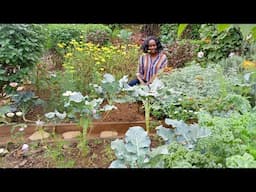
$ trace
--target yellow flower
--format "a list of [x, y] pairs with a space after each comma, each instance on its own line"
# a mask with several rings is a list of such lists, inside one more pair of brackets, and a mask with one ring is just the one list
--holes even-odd
[[56, 45], [61, 48], [64, 48], [63, 44], [59, 43]]
[[100, 71], [104, 71], [104, 68], [100, 68]]
[[83, 48], [77, 47], [76, 50], [80, 52], [83, 51]]
[[64, 56], [67, 58], [72, 57], [74, 55], [72, 53], [68, 53]]
[[242, 67], [246, 69], [253, 68], [255, 68], [256, 67], [256, 63], [255, 62], [251, 62], [251, 61], [246, 60], [242, 63]]
[[209, 43], [211, 42], [211, 39], [207, 38], [203, 41], [208, 44]]
[[199, 75], [198, 75], [194, 78], [198, 80], [203, 80], [203, 77]]

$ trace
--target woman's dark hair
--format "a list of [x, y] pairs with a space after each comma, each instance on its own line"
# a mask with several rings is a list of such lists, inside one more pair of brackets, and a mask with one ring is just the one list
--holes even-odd
[[159, 52], [164, 49], [163, 48], [163, 47], [161, 43], [158, 38], [157, 38], [154, 36], [149, 36], [143, 43], [141, 47], [141, 48], [145, 54], [146, 53], [148, 52], [149, 42], [150, 40], [154, 40], [156, 43], [157, 47], [157, 51]]

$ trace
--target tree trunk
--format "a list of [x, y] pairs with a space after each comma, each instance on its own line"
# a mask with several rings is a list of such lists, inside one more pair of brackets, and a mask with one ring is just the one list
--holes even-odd
[[144, 24], [143, 26], [142, 24], [141, 32], [146, 39], [148, 36], [153, 36], [151, 35], [158, 37], [160, 34], [160, 24]]

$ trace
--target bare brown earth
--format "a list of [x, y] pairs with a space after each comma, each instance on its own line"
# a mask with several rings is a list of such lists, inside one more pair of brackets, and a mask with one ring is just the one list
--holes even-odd
[[[58, 140], [49, 139], [42, 141], [29, 141], [26, 136], [22, 141], [14, 137], [12, 138], [0, 137], [1, 142], [0, 147], [8, 150], [8, 154], [0, 156], [0, 168], [65, 168], [69, 167], [73, 168], [107, 168], [114, 159], [116, 158], [114, 153], [110, 146], [111, 142], [116, 138], [92, 138], [88, 140], [88, 149], [86, 154], [82, 153], [78, 147], [79, 143], [78, 139], [69, 141], [65, 141], [57, 135]], [[144, 121], [144, 113], [143, 106], [139, 103], [125, 103], [123, 104], [114, 104], [118, 109], [103, 114], [101, 119], [94, 121], [99, 123], [110, 122], [127, 122]], [[27, 116], [28, 119], [36, 120], [35, 117], [43, 112], [40, 107], [37, 107], [31, 110]], [[24, 143], [29, 144], [29, 151], [25, 153], [21, 148]], [[152, 136], [153, 141], [151, 146], [156, 146], [160, 142], [158, 138]], [[118, 138], [123, 138], [123, 136], [119, 136]], [[2, 141], [6, 140], [6, 142]]]
[[[22, 152], [22, 143], [19, 144], [10, 142], [5, 145], [0, 145], [0, 148], [6, 148], [9, 152], [5, 155], [0, 158], [0, 168], [108, 168], [111, 162], [116, 159], [114, 152], [110, 147], [111, 143], [114, 139], [93, 139], [88, 141], [88, 150], [86, 154], [82, 153], [78, 146], [78, 141], [74, 141], [65, 142], [65, 145], [61, 140], [38, 142], [33, 142], [29, 143], [29, 152]], [[158, 146], [161, 142], [157, 137], [151, 136], [152, 141], [151, 146], [154, 147]]]
[[145, 120], [144, 116], [144, 112], [143, 107], [141, 104], [137, 103], [115, 103], [117, 104], [113, 104], [117, 107], [117, 109], [107, 112], [104, 113], [106, 114], [103, 114], [101, 119], [97, 120], [98, 121], [102, 121], [106, 122], [117, 121], [117, 122], [124, 121], [128, 122], [135, 121], [141, 121]]

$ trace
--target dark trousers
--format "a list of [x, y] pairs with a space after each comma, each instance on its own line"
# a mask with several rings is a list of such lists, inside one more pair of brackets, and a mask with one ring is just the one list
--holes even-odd
[[[140, 82], [137, 78], [132, 80], [127, 84], [130, 86], [134, 86], [140, 84]], [[144, 80], [142, 80], [146, 83], [148, 81]]]

